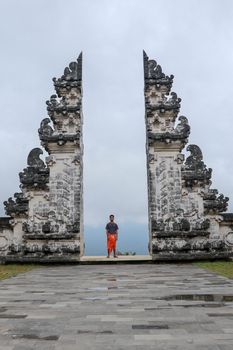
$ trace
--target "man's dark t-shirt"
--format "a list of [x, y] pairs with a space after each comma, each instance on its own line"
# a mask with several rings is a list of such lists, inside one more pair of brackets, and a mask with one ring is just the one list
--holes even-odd
[[109, 222], [106, 226], [106, 231], [107, 229], [108, 233], [116, 233], [118, 229], [118, 225], [115, 223]]

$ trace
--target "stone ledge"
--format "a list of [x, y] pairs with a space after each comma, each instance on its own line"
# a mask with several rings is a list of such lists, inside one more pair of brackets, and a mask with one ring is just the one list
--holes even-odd
[[153, 238], [168, 238], [172, 237], [179, 238], [188, 237], [186, 238], [202, 236], [206, 236], [210, 235], [210, 233], [209, 231], [199, 230], [194, 230], [192, 231], [157, 231], [157, 232], [153, 234]]
[[11, 263], [36, 263], [40, 264], [57, 263], [63, 263], [61, 264], [68, 263], [77, 263], [81, 260], [79, 254], [73, 255], [64, 255], [60, 256], [53, 254], [55, 255], [47, 256], [19, 256], [15, 255], [9, 256], [1, 256], [0, 259], [0, 264]]
[[233, 252], [225, 251], [216, 251], [206, 252], [202, 251], [190, 252], [190, 251], [186, 253], [182, 252], [182, 253], [178, 252], [174, 253], [175, 252], [170, 252], [154, 254], [152, 256], [152, 260], [155, 261], [180, 261], [184, 260], [188, 261], [197, 260], [209, 260], [224, 259], [228, 259], [230, 260], [233, 256]]
[[127, 255], [122, 255], [117, 258], [112, 257], [108, 258], [105, 256], [82, 256], [80, 259], [80, 263], [83, 264], [107, 264], [136, 263], [148, 263], [152, 262], [152, 257], [149, 255], [133, 255], [135, 256], [130, 255], [126, 256]]
[[48, 234], [42, 233], [40, 234], [26, 233], [22, 236], [26, 239], [35, 240], [60, 240], [73, 239], [77, 237], [77, 234], [73, 233], [68, 234], [64, 235], [58, 234]]

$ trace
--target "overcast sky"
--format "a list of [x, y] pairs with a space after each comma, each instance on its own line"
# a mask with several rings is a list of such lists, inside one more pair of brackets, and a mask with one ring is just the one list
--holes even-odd
[[[233, 84], [233, 1], [229, 0], [160, 0], [32, 0], [0, 0], [0, 22], [1, 54], [0, 77], [1, 121], [0, 136], [1, 157], [0, 180], [0, 203], [19, 190], [18, 174], [26, 165], [27, 155], [32, 148], [40, 146], [37, 130], [42, 119], [46, 117], [46, 100], [54, 93], [52, 78], [62, 75], [65, 66], [83, 51], [84, 164], [84, 177], [85, 225], [96, 226], [104, 224], [110, 212], [115, 213], [119, 223], [147, 224], [147, 197], [142, 52], [144, 48], [150, 58], [156, 59], [166, 74], [175, 74], [173, 89], [182, 99], [181, 113], [187, 117], [191, 126], [190, 143], [198, 144], [202, 149], [206, 165], [213, 168], [213, 187], [231, 198], [229, 208], [233, 211], [233, 154], [232, 150], [233, 120], [232, 104]], [[0, 215], [4, 215], [3, 204], [0, 205]]]

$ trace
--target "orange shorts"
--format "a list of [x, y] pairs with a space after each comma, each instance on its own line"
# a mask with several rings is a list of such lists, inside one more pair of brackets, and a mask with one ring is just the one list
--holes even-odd
[[110, 253], [111, 251], [116, 249], [116, 239], [117, 235], [115, 234], [108, 234], [107, 237], [107, 248]]

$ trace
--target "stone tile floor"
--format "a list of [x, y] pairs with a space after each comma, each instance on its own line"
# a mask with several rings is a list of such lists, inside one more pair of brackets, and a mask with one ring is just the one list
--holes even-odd
[[0, 349], [9, 350], [51, 350], [116, 349], [144, 349], [171, 350], [180, 349], [189, 350], [193, 349], [206, 350], [233, 350], [233, 281], [198, 268], [190, 264], [121, 264], [119, 265], [72, 265], [43, 267], [0, 282]]

